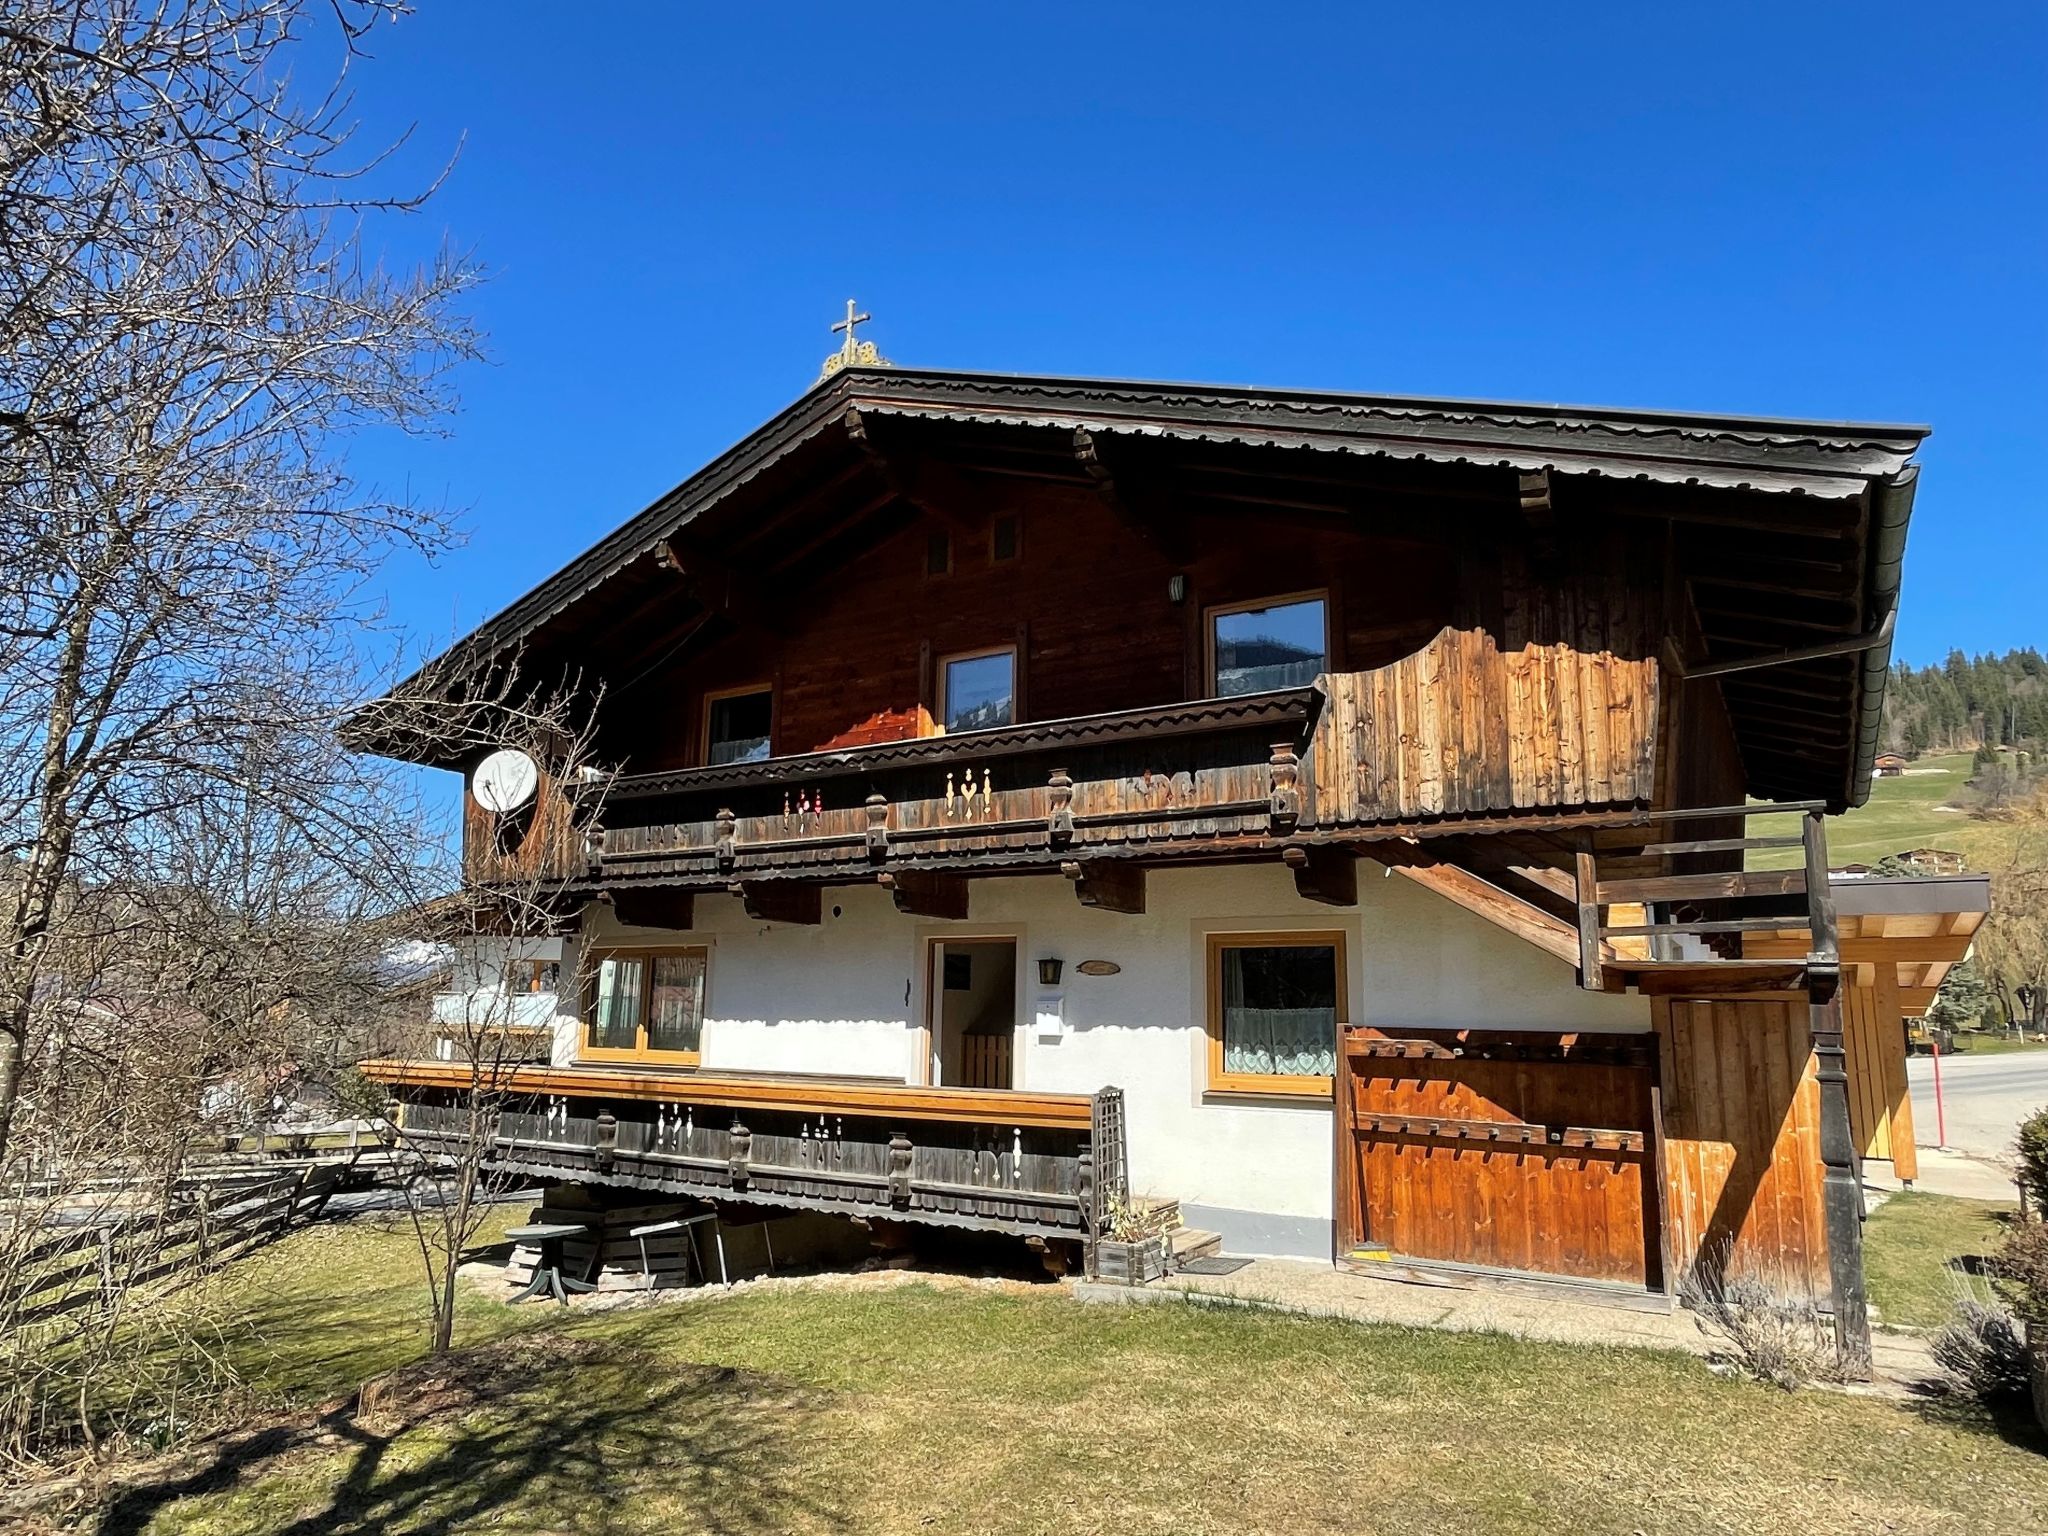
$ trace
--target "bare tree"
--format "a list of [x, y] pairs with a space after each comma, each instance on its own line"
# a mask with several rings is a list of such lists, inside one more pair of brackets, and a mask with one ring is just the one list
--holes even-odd
[[[585, 830], [599, 819], [608, 778], [591, 757], [598, 695], [573, 676], [537, 684], [523, 677], [517, 655], [499, 659], [457, 650], [363, 712], [350, 731], [355, 740], [440, 761], [472, 761], [489, 749], [522, 752], [540, 771], [536, 799], [478, 830], [490, 846], [472, 849], [460, 892], [426, 904], [418, 931], [452, 947], [456, 958], [454, 1006], [410, 1033], [414, 1055], [426, 1039], [461, 1073], [445, 1104], [419, 1106], [410, 1113], [416, 1129], [432, 1133], [414, 1140], [404, 1135], [396, 1107], [390, 1106], [394, 1144], [407, 1163], [408, 1208], [432, 1308], [431, 1349], [442, 1353], [452, 1345], [457, 1271], [496, 1198], [510, 1183], [489, 1164], [501, 1113], [511, 1098], [510, 1069], [551, 1052], [552, 1035], [521, 1016], [522, 994], [504, 981], [508, 964], [522, 961], [562, 930], [561, 857], [574, 857]], [[581, 995], [583, 976], [558, 975], [554, 989], [573, 998]]]
[[[364, 250], [364, 220], [416, 207], [427, 189], [390, 197], [376, 190], [381, 155], [354, 144], [345, 84], [367, 31], [397, 8], [380, 0], [17, 0], [0, 19], [0, 543], [9, 553], [0, 567], [0, 1168], [17, 1134], [24, 1089], [47, 1067], [29, 1053], [36, 996], [80, 891], [149, 885], [178, 872], [165, 824], [230, 799], [262, 807], [337, 866], [395, 854], [363, 811], [391, 788], [375, 767], [333, 750], [333, 726], [362, 673], [363, 581], [396, 550], [437, 551], [451, 536], [441, 516], [353, 481], [339, 448], [360, 427], [424, 431], [449, 404], [447, 370], [477, 347], [455, 306], [476, 275], [458, 258], [399, 275], [381, 270]], [[331, 90], [308, 99], [295, 85], [324, 46], [339, 63]]]
[[1992, 908], [1974, 941], [1973, 957], [2007, 1021], [2036, 1034], [2048, 1029], [2048, 789], [2036, 789], [2013, 805], [2000, 823], [1998, 850], [1992, 859]]

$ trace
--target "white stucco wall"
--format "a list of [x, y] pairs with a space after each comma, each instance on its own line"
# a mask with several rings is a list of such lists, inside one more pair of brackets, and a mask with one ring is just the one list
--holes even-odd
[[[1138, 1190], [1177, 1197], [1198, 1216], [1235, 1224], [1234, 1248], [1326, 1253], [1332, 1206], [1332, 1109], [1325, 1103], [1224, 1099], [1205, 1093], [1206, 935], [1306, 927], [1346, 934], [1349, 1020], [1382, 1026], [1646, 1031], [1650, 1012], [1643, 998], [1583, 992], [1566, 964], [1406, 880], [1361, 862], [1359, 907], [1343, 910], [1302, 901], [1282, 865], [1151, 872], [1146, 915], [1137, 918], [1083, 908], [1060, 877], [976, 881], [971, 922], [929, 924], [897, 914], [886, 892], [874, 887], [829, 889], [819, 927], [787, 927], [748, 921], [735, 898], [698, 896], [692, 933], [621, 928], [601, 906], [586, 913], [586, 935], [597, 942], [698, 943], [710, 946], [703, 1063], [709, 1069], [799, 1071], [923, 1080], [927, 939], [1014, 935], [1019, 947], [1015, 1087], [1081, 1093], [1116, 1084], [1126, 1092], [1132, 1179]], [[1064, 1027], [1050, 1036], [1032, 1023], [1042, 994], [1035, 959], [1061, 957]], [[1090, 958], [1117, 963], [1117, 975], [1090, 978], [1076, 968]], [[576, 1031], [563, 1029], [557, 1057], [572, 1057]], [[564, 976], [578, 964], [572, 942]]]

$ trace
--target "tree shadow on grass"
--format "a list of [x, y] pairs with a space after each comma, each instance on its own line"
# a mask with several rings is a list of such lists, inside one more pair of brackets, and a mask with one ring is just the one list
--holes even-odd
[[203, 1464], [123, 1489], [105, 1506], [96, 1530], [104, 1536], [144, 1532], [165, 1508], [192, 1497], [246, 1498], [295, 1511], [273, 1527], [283, 1536], [378, 1536], [484, 1527], [518, 1530], [694, 1529], [715, 1532], [843, 1528], [855, 1522], [832, 1498], [838, 1480], [821, 1469], [823, 1394], [785, 1381], [717, 1367], [673, 1364], [630, 1346], [535, 1333], [404, 1368], [367, 1385], [354, 1401], [217, 1445]]

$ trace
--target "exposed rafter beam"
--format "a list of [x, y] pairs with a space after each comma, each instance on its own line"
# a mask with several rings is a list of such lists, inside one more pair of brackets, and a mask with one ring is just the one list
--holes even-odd
[[965, 920], [969, 915], [969, 881], [961, 877], [925, 871], [904, 870], [885, 872], [878, 876], [878, 883], [888, 890], [898, 911], [908, 915], [952, 921]]
[[1557, 550], [1551, 478], [1548, 468], [1518, 474], [1518, 496], [1523, 519], [1530, 532], [1533, 552], [1538, 562], [1549, 563], [1555, 561]]
[[879, 440], [875, 422], [851, 405], [842, 418], [848, 437], [893, 494], [924, 513], [963, 530], [978, 529], [989, 498], [974, 491], [957, 472], [926, 456], [908, 464], [886, 451]]
[[1098, 498], [1123, 523], [1173, 561], [1185, 560], [1184, 518], [1177, 518], [1136, 475], [1120, 473], [1114, 453], [1101, 438], [1082, 426], [1072, 430], [1073, 454], [1088, 476]]
[[1098, 861], [1086, 863], [1069, 861], [1061, 863], [1060, 872], [1073, 883], [1076, 895], [1082, 905], [1101, 910], [1142, 916], [1146, 909], [1146, 881], [1144, 868], [1128, 861]]
[[1351, 848], [1333, 845], [1290, 846], [1283, 850], [1283, 859], [1292, 872], [1297, 893], [1304, 899], [1332, 906], [1356, 906], [1358, 899], [1356, 856]]
[[789, 881], [747, 881], [734, 883], [728, 890], [740, 897], [744, 911], [750, 919], [796, 925], [818, 925], [822, 920], [822, 886]]

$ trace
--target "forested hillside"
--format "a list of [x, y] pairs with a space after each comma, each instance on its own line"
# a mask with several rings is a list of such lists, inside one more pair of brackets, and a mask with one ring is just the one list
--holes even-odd
[[1940, 665], [1914, 669], [1903, 663], [1894, 667], [1885, 705], [1884, 738], [1885, 748], [1913, 758], [1930, 751], [1950, 752], [1975, 749], [1981, 745], [2015, 748], [2038, 760], [2048, 741], [2048, 662], [2037, 649], [2029, 648], [1971, 658], [1957, 649]]

